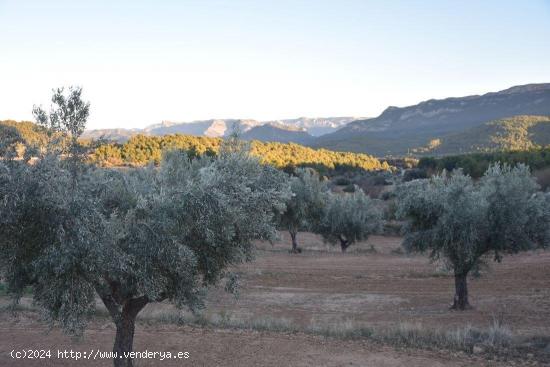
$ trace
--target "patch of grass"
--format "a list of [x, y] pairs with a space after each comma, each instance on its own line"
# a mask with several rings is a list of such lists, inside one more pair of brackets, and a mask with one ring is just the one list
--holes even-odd
[[225, 329], [232, 329], [279, 332], [296, 332], [300, 331], [293, 324], [290, 320], [283, 318], [264, 317], [251, 319], [238, 317], [228, 312], [223, 310], [218, 313], [212, 314], [201, 313], [197, 314], [193, 314], [189, 312], [180, 312], [172, 310], [157, 312], [150, 315], [144, 315], [141, 319], [147, 323], [156, 322], [164, 324], [191, 325], [203, 327], [209, 327]]
[[468, 352], [472, 352], [474, 345], [484, 342], [483, 332], [468, 326], [451, 330], [429, 329], [425, 328], [420, 324], [411, 324], [403, 323], [391, 328], [381, 330], [374, 334], [374, 339], [388, 344], [400, 347], [408, 347], [429, 349], [436, 348], [445, 349]]
[[340, 339], [366, 339], [375, 342], [400, 348], [412, 348], [432, 350], [436, 349], [463, 352], [468, 354], [479, 353], [491, 358], [496, 357], [507, 357], [524, 358], [528, 352], [536, 359], [548, 361], [549, 357], [546, 350], [550, 337], [531, 337], [527, 338], [514, 335], [508, 327], [495, 322], [487, 329], [474, 328], [470, 325], [461, 328], [443, 329], [426, 328], [421, 324], [402, 323], [384, 328], [372, 327], [357, 324], [349, 320], [335, 324], [315, 325], [308, 328], [305, 332]]
[[172, 311], [163, 311], [149, 317], [144, 321], [203, 327], [290, 333], [303, 333], [345, 340], [366, 339], [375, 342], [400, 348], [441, 349], [470, 354], [477, 353], [492, 357], [507, 356], [514, 356], [519, 358], [527, 353], [533, 353], [535, 357], [546, 360], [548, 357], [544, 351], [550, 337], [538, 337], [528, 339], [514, 335], [509, 327], [496, 320], [488, 329], [475, 328], [470, 325], [464, 327], [449, 329], [442, 329], [426, 328], [421, 324], [401, 323], [386, 327], [374, 327], [360, 324], [352, 320], [328, 323], [314, 323], [305, 327], [301, 327], [289, 319], [268, 317], [254, 318], [243, 318], [224, 311], [214, 314], [201, 314], [197, 315]]
[[341, 339], [352, 339], [371, 338], [374, 334], [374, 329], [370, 327], [363, 327], [359, 326], [352, 320], [346, 320], [342, 322], [326, 324], [313, 324], [306, 329], [308, 333]]

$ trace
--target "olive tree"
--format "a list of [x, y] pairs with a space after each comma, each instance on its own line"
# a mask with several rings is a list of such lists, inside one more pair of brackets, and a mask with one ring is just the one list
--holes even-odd
[[[136, 317], [147, 304], [155, 302], [170, 302], [181, 308], [196, 310], [201, 307], [205, 289], [223, 279], [229, 266], [252, 258], [254, 239], [272, 239], [275, 234], [275, 215], [284, 209], [284, 203], [291, 194], [284, 174], [270, 167], [262, 165], [246, 151], [231, 145], [223, 148], [217, 157], [191, 160], [182, 152], [169, 152], [158, 167], [140, 168], [126, 171], [97, 169], [56, 154], [46, 154], [33, 166], [17, 161], [2, 162], [0, 168], [0, 269], [8, 284], [8, 292], [17, 300], [26, 286], [32, 287], [34, 300], [46, 313], [52, 322], [57, 322], [68, 332], [78, 334], [83, 332], [89, 318], [95, 310], [97, 297], [105, 306], [117, 328], [113, 350], [119, 358], [114, 358], [114, 366], [132, 366], [128, 353], [132, 351]], [[70, 167], [78, 164], [78, 170]]]
[[300, 168], [296, 170], [295, 175], [290, 177], [290, 184], [292, 195], [286, 202], [286, 211], [281, 215], [279, 223], [280, 228], [287, 230], [290, 234], [292, 242], [292, 248], [291, 252], [296, 253], [302, 252], [298, 247], [297, 236], [299, 231], [311, 230], [317, 226], [323, 215], [323, 209], [326, 202], [328, 189], [326, 184], [320, 180], [319, 176], [314, 170], [305, 168]]
[[372, 234], [378, 231], [381, 225], [382, 214], [371, 198], [360, 190], [350, 194], [330, 194], [324, 215], [317, 230], [328, 243], [335, 244], [339, 243], [342, 251], [345, 252], [354, 242], [366, 240]]
[[[65, 87], [54, 89], [51, 100], [52, 104], [49, 114], [40, 106], [33, 106], [33, 114], [37, 123], [45, 128], [50, 138], [48, 147], [47, 148], [49, 152], [56, 151], [61, 154], [65, 154], [70, 160], [81, 160], [84, 156], [85, 151], [83, 146], [78, 141], [85, 129], [87, 118], [89, 117], [90, 103], [82, 99], [82, 88], [70, 86], [66, 94]], [[75, 164], [72, 168], [76, 168]]]
[[495, 261], [501, 261], [503, 255], [531, 249], [537, 246], [546, 247], [550, 238], [550, 229], [549, 196], [538, 191], [538, 186], [530, 174], [528, 167], [524, 165], [513, 167], [497, 164], [490, 167], [482, 178], [476, 182], [459, 170], [422, 180], [415, 180], [405, 184], [399, 188], [397, 196], [397, 216], [409, 220], [405, 230], [406, 234], [403, 244], [407, 251], [429, 252], [431, 260], [441, 260], [454, 272], [455, 282], [455, 295], [451, 309], [463, 310], [470, 307], [468, 296], [467, 277], [470, 273], [477, 274], [484, 260], [491, 254]]

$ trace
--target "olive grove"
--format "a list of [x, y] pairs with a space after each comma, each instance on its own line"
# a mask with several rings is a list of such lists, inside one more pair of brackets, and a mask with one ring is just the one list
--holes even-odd
[[538, 187], [527, 166], [520, 164], [516, 167], [496, 164], [489, 168], [480, 180], [476, 181], [458, 170], [428, 179], [416, 180], [406, 183], [397, 191], [397, 216], [409, 221], [405, 229], [406, 233], [403, 245], [409, 251], [428, 252], [432, 260], [441, 260], [454, 272], [455, 284], [455, 293], [452, 309], [463, 310], [470, 307], [468, 296], [467, 277], [471, 274], [477, 274], [482, 264], [492, 256], [493, 260], [500, 262], [503, 255], [540, 247], [546, 247], [550, 240], [550, 195], [538, 191]]
[[230, 265], [251, 259], [253, 255], [252, 241], [256, 239], [271, 239], [275, 234], [275, 218], [285, 207], [290, 191], [286, 175], [272, 167], [262, 165], [237, 143], [231, 140], [221, 147], [219, 156], [190, 160], [184, 152], [171, 151], [165, 154], [159, 167], [149, 167], [129, 170], [101, 169], [85, 164], [77, 155], [82, 154], [77, 138], [84, 129], [89, 104], [80, 101], [80, 89], [72, 89], [67, 97], [62, 89], [54, 92], [52, 113], [47, 114], [39, 108], [35, 109], [38, 122], [67, 138], [67, 150], [51, 149], [44, 151], [35, 164], [5, 158], [0, 164], [0, 271], [7, 284], [9, 292], [17, 302], [26, 287], [31, 287], [34, 302], [45, 311], [50, 321], [72, 334], [81, 334], [97, 306], [95, 300], [101, 300], [116, 326], [116, 333], [113, 351], [120, 357], [114, 359], [115, 366], [132, 366], [132, 360], [123, 354], [132, 351], [136, 317], [148, 303], [165, 301], [192, 310], [201, 308], [204, 291], [207, 287], [223, 280]]

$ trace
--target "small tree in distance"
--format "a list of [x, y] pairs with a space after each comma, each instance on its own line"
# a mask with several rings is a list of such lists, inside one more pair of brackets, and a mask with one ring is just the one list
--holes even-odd
[[365, 241], [371, 234], [375, 233], [380, 229], [382, 216], [380, 211], [375, 205], [371, 198], [359, 190], [351, 194], [331, 194], [328, 201], [323, 218], [317, 230], [323, 236], [324, 240], [332, 244], [339, 244], [343, 253], [347, 251], [348, 247], [359, 241]]
[[33, 106], [33, 114], [37, 123], [46, 128], [51, 139], [50, 143], [49, 150], [55, 149], [59, 150], [61, 154], [66, 154], [72, 159], [81, 159], [84, 151], [82, 146], [78, 140], [84, 131], [89, 114], [90, 107], [90, 103], [82, 99], [82, 87], [68, 87], [68, 93], [65, 93], [65, 88], [58, 88], [53, 90], [52, 101], [53, 105], [50, 112], [46, 113], [41, 106]]
[[319, 176], [314, 170], [306, 168], [300, 168], [296, 170], [295, 176], [291, 176], [290, 183], [292, 195], [286, 203], [286, 211], [281, 215], [279, 226], [290, 233], [292, 244], [291, 253], [298, 253], [302, 250], [298, 247], [297, 236], [298, 232], [312, 229], [317, 227], [323, 215], [323, 209], [326, 202], [328, 189], [326, 183], [322, 182]]
[[491, 254], [494, 260], [500, 262], [504, 254], [532, 249], [537, 246], [546, 247], [550, 241], [550, 229], [549, 196], [537, 191], [538, 187], [527, 166], [519, 165], [515, 168], [497, 164], [490, 167], [479, 182], [475, 182], [459, 170], [424, 180], [415, 180], [405, 184], [398, 190], [397, 201], [397, 217], [409, 220], [403, 245], [407, 251], [429, 252], [431, 260], [443, 260], [448, 267], [454, 271], [455, 283], [455, 295], [451, 309], [463, 310], [470, 307], [468, 296], [467, 278], [469, 274], [478, 272], [485, 256]]

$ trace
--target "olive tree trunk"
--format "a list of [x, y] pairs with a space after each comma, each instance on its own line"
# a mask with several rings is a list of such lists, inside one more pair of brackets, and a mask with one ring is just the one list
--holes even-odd
[[339, 239], [342, 253], [345, 253], [347, 249], [350, 245], [350, 241], [346, 239], [341, 236], [339, 236]]
[[471, 307], [468, 300], [467, 275], [467, 273], [455, 273], [455, 294], [453, 304], [450, 309], [459, 310], [463, 310], [467, 309]]
[[289, 230], [292, 242], [292, 248], [291, 252], [294, 253], [301, 253], [301, 249], [298, 248], [297, 237], [297, 231], [293, 230]]
[[135, 317], [123, 314], [118, 322], [115, 322], [116, 326], [116, 335], [113, 349], [114, 355], [113, 363], [115, 367], [133, 367], [133, 362], [131, 357], [130, 359], [129, 353], [133, 351], [133, 342], [135, 327]]
[[133, 351], [133, 343], [135, 328], [135, 323], [137, 315], [146, 305], [150, 300], [145, 296], [123, 300], [110, 294], [102, 293], [98, 292], [116, 326], [116, 334], [113, 349], [113, 362], [115, 367], [133, 367], [133, 361], [129, 354]]

